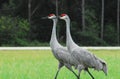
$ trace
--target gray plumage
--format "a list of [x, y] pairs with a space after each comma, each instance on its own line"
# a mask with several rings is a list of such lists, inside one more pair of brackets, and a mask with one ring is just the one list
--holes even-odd
[[78, 62], [75, 62], [76, 59], [72, 58], [70, 54], [67, 49], [67, 48], [64, 47], [60, 45], [57, 39], [56, 34], [56, 30], [57, 18], [54, 14], [50, 14], [48, 17], [48, 19], [52, 19], [53, 21], [53, 27], [51, 36], [50, 45], [50, 46], [52, 50], [52, 52], [55, 58], [59, 61], [59, 65], [58, 70], [55, 76], [55, 79], [57, 79], [57, 76], [60, 70], [63, 66], [67, 67], [70, 71], [74, 73], [74, 75], [78, 78], [77, 74], [72, 70], [72, 66], [77, 67]]
[[60, 18], [61, 19], [65, 20], [66, 24], [66, 37], [67, 35], [66, 39], [67, 37], [66, 41], [67, 45], [66, 43], [69, 53], [70, 51], [71, 56], [75, 58], [76, 58], [77, 61], [79, 61], [79, 65], [78, 66], [79, 72], [78, 73], [80, 77], [80, 73], [82, 70], [86, 70], [92, 78], [93, 79], [94, 79], [94, 78], [90, 72], [89, 72], [88, 68], [94, 68], [94, 69], [99, 71], [102, 70], [107, 76], [107, 64], [101, 59], [96, 57], [95, 55], [88, 51], [84, 49], [83, 49], [76, 44], [74, 42], [72, 39], [70, 32], [70, 19], [68, 15], [66, 14], [62, 14]]

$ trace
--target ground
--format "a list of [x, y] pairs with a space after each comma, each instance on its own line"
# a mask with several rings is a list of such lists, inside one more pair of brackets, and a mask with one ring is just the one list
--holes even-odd
[[[54, 79], [55, 74], [57, 70], [57, 66], [58, 64], [57, 60], [53, 57], [52, 52], [49, 50], [19, 50], [13, 51], [4, 50], [0, 51], [0, 79]], [[105, 76], [103, 72], [101, 71], [95, 71], [92, 69], [90, 69], [90, 72], [94, 75], [95, 79], [118, 79], [120, 78], [119, 74], [120, 76], [120, 50], [89, 50], [92, 52], [97, 56], [103, 59], [107, 62], [108, 66], [108, 76]], [[60, 72], [58, 76], [58, 79], [76, 79], [76, 78], [69, 70], [64, 67], [63, 67]], [[81, 74], [81, 79], [91, 79], [90, 76], [87, 74], [88, 73], [83, 71]], [[77, 71], [76, 72], [77, 74]]]

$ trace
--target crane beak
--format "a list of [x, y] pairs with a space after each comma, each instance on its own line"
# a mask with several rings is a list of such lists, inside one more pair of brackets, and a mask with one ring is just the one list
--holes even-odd
[[48, 19], [48, 16], [44, 17], [40, 18], [42, 19]]

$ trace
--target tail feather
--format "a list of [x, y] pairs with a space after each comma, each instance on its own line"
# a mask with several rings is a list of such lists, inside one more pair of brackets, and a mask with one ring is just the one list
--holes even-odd
[[99, 59], [103, 66], [103, 68], [102, 69], [106, 76], [108, 73], [107, 65], [105, 61], [101, 59]]
[[108, 71], [106, 63], [103, 63], [103, 69], [102, 69], [106, 76], [108, 73]]

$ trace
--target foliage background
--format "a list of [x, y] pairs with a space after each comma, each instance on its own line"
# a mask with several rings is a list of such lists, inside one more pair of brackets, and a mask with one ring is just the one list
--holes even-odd
[[[52, 26], [52, 21], [48, 20], [42, 20], [41, 17], [46, 16], [51, 13], [55, 13], [56, 6], [55, 5], [55, 0], [4, 0], [0, 0], [0, 46], [44, 46], [48, 45], [50, 39]], [[104, 33], [103, 38], [102, 40], [100, 36], [101, 30], [100, 32], [101, 26], [101, 9], [102, 5], [101, 4], [101, 0], [85, 0], [85, 23], [86, 27], [84, 31], [82, 29], [82, 10], [81, 6], [82, 2], [81, 0], [58, 0], [59, 4], [58, 3], [59, 9], [59, 14], [63, 13], [67, 13], [70, 16], [71, 20], [71, 28], [72, 36], [75, 42], [80, 45], [83, 46], [114, 46], [118, 45], [117, 38], [117, 15], [116, 17], [117, 11], [117, 0], [104, 0], [105, 7], [104, 18]], [[58, 38], [61, 43], [65, 44], [66, 37], [65, 34], [65, 24], [63, 21], [59, 21], [57, 32]], [[31, 1], [31, 16], [29, 16], [29, 10], [28, 5], [29, 1]]]

